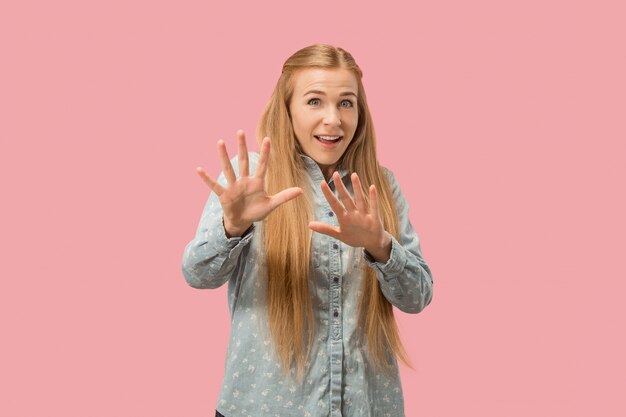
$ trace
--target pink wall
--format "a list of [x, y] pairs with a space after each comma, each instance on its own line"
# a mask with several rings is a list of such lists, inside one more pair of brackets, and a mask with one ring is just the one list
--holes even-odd
[[215, 176], [220, 170], [214, 142], [223, 137], [234, 153], [236, 129], [243, 128], [252, 139], [259, 115], [275, 84], [283, 61], [298, 48], [317, 42], [332, 43], [350, 50], [365, 71], [364, 81], [377, 127], [381, 162], [394, 170], [411, 205], [411, 216], [436, 279], [433, 304], [417, 317], [398, 313], [401, 329], [417, 371], [403, 370], [407, 416], [447, 417], [452, 416], [626, 416], [625, 268], [623, 264], [625, 244], [626, 70], [624, 7], [620, 1], [487, 1], [387, 2], [372, 7], [360, 2], [262, 2], [253, 6], [193, 1], [62, 2], [7, 2], [0, 7], [0, 156], [2, 256], [1, 273], [0, 416], [210, 416], [218, 394], [229, 327], [225, 289], [201, 291], [188, 288], [179, 269], [184, 246], [192, 237], [208, 192], [193, 170], [202, 164]]

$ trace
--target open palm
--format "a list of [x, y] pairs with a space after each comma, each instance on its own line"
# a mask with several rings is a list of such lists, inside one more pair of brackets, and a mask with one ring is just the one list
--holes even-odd
[[276, 207], [302, 194], [302, 189], [298, 187], [291, 187], [271, 196], [267, 194], [265, 186], [265, 177], [267, 170], [267, 165], [270, 149], [270, 140], [267, 136], [262, 141], [258, 166], [254, 175], [249, 176], [249, 165], [248, 152], [244, 132], [240, 130], [237, 132], [238, 142], [238, 154], [239, 178], [237, 178], [226, 149], [225, 143], [221, 140], [217, 142], [217, 147], [227, 185], [223, 187], [209, 176], [204, 169], [198, 166], [197, 171], [199, 175], [218, 197], [223, 210], [225, 232], [231, 236], [240, 236], [255, 222], [265, 219]]
[[309, 228], [314, 231], [325, 234], [342, 241], [351, 247], [364, 247], [376, 260], [384, 260], [388, 259], [391, 246], [390, 234], [385, 231], [379, 212], [377, 191], [374, 185], [369, 186], [369, 205], [366, 201], [362, 191], [360, 181], [357, 174], [353, 173], [351, 177], [354, 193], [354, 199], [349, 193], [336, 171], [332, 176], [341, 201], [335, 196], [325, 181], [321, 182], [320, 186], [325, 197], [336, 216], [339, 226], [334, 226], [318, 221], [309, 222]]

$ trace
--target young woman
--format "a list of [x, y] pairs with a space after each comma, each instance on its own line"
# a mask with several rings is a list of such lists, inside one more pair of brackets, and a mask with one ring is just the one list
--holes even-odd
[[432, 275], [421, 254], [419, 240], [409, 221], [408, 206], [392, 173], [377, 164], [374, 127], [361, 80], [363, 74], [350, 54], [341, 48], [318, 44], [302, 49], [287, 59], [278, 83], [263, 114], [257, 132], [262, 141], [259, 154], [248, 152], [243, 131], [238, 132], [238, 156], [230, 160], [223, 140], [216, 145], [224, 170], [216, 182], [200, 167], [196, 171], [212, 190], [193, 240], [185, 248], [182, 273], [193, 288], [216, 288], [228, 282], [231, 332], [222, 387], [216, 413], [228, 417], [268, 416], [401, 417], [404, 413], [397, 358], [409, 364], [400, 340], [392, 306], [409, 313], [418, 313], [432, 301]]

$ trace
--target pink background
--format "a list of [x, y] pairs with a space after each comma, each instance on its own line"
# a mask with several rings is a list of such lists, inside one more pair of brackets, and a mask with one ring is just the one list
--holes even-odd
[[365, 72], [364, 80], [377, 129], [381, 162], [394, 170], [410, 203], [411, 216], [435, 279], [434, 302], [419, 316], [398, 313], [401, 330], [417, 370], [402, 369], [407, 416], [626, 416], [625, 253], [626, 15], [622, 1], [439, 1], [366, 5], [362, 2], [262, 2], [262, 6], [220, 2], [108, 1], [6, 1], [0, 6], [1, 272], [0, 416], [211, 416], [218, 395], [229, 328], [225, 288], [202, 291], [188, 288], [179, 269], [184, 247], [193, 236], [208, 190], [193, 171], [200, 164], [215, 176], [220, 171], [214, 143], [222, 137], [234, 153], [236, 130], [243, 127], [252, 143], [258, 118], [277, 80], [283, 61], [299, 48], [320, 41], [349, 49]]

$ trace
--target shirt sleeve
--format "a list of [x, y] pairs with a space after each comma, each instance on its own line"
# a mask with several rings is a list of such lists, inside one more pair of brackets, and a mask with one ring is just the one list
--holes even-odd
[[[249, 244], [257, 228], [254, 224], [243, 237], [227, 237], [224, 228], [222, 207], [216, 194], [211, 192], [203, 210], [201, 217], [194, 239], [187, 244], [184, 251], [182, 263], [182, 272], [188, 284], [195, 288], [217, 288], [229, 280], [236, 268], [240, 260], [248, 251], [244, 250]], [[258, 154], [249, 152], [250, 176], [254, 173], [258, 160]], [[225, 188], [227, 183], [223, 171], [216, 181]], [[237, 156], [230, 161], [238, 177], [238, 172]]]
[[410, 222], [408, 211], [408, 204], [392, 172], [384, 168], [387, 174], [398, 214], [399, 226], [399, 240], [392, 236], [392, 245], [390, 257], [386, 263], [377, 262], [364, 250], [364, 256], [366, 263], [376, 271], [381, 290], [389, 302], [401, 310], [408, 313], [419, 313], [432, 301], [433, 281], [431, 272], [422, 255], [420, 247], [420, 241]]

